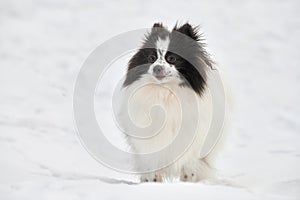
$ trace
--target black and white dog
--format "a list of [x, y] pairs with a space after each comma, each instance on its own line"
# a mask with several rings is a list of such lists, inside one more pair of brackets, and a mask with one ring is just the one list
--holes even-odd
[[[188, 181], [195, 182], [214, 177], [213, 163], [216, 153], [216, 148], [207, 156], [201, 159], [200, 154], [209, 132], [212, 116], [213, 105], [209, 89], [209, 81], [213, 75], [214, 65], [204, 47], [201, 36], [197, 33], [197, 27], [194, 27], [187, 23], [181, 26], [176, 25], [171, 32], [160, 23], [155, 23], [150, 31], [147, 35], [142, 46], [132, 58], [129, 62], [126, 78], [123, 84], [123, 91], [127, 96], [124, 108], [124, 112], [129, 113], [129, 118], [123, 121], [124, 128], [129, 136], [137, 130], [132, 127], [132, 122], [139, 127], [146, 127], [153, 123], [154, 117], [156, 121], [162, 121], [163, 126], [158, 129], [156, 127], [141, 129], [144, 135], [147, 130], [152, 137], [142, 138], [142, 137], [128, 137], [128, 143], [134, 153], [145, 155], [160, 151], [172, 143], [175, 139], [179, 131], [188, 134], [194, 130], [195, 136], [189, 145], [180, 156], [172, 155], [178, 153], [175, 149], [181, 149], [181, 143], [176, 143], [176, 146], [159, 154], [159, 157], [136, 157], [134, 167], [139, 171], [150, 171], [141, 175], [141, 181], [146, 182], [150, 181], [159, 182], [166, 180], [172, 180], [179, 178], [183, 181]], [[151, 108], [158, 104], [164, 111], [164, 116], [151, 114]], [[177, 157], [174, 161], [166, 166], [161, 167], [166, 160]], [[155, 134], [149, 132], [157, 130]], [[152, 166], [157, 166], [154, 170]], [[135, 133], [136, 136], [140, 133]]]

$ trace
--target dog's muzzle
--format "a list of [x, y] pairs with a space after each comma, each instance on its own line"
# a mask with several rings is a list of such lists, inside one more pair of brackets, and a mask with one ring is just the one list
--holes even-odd
[[156, 65], [153, 69], [153, 74], [156, 78], [160, 80], [164, 78], [165, 76], [166, 78], [166, 73], [164, 67], [160, 65]]

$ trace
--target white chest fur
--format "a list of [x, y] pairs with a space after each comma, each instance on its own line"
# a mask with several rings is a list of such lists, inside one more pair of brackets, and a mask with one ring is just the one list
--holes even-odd
[[[136, 126], [143, 128], [151, 126], [150, 130], [145, 128], [139, 139], [139, 133], [134, 134], [135, 137], [128, 137], [128, 142], [134, 153], [145, 154], [160, 151], [173, 142], [180, 128], [184, 132], [196, 131], [194, 140], [190, 140], [190, 145], [179, 159], [178, 159], [170, 166], [159, 170], [160, 163], [172, 156], [172, 149], [154, 160], [140, 160], [136, 159], [134, 164], [136, 169], [147, 169], [149, 162], [154, 163], [159, 167], [155, 170], [168, 177], [176, 177], [181, 173], [183, 166], [193, 160], [199, 159], [201, 149], [210, 125], [212, 110], [211, 98], [208, 91], [200, 97], [192, 90], [186, 87], [182, 87], [177, 84], [172, 85], [168, 85], [168, 88], [154, 83], [147, 79], [142, 79], [125, 89], [126, 100], [122, 112], [127, 112], [129, 117], [125, 119], [122, 123], [126, 132], [130, 135], [133, 130], [132, 123]], [[155, 112], [154, 106], [159, 106], [164, 112], [163, 116], [160, 112]], [[160, 127], [153, 126], [153, 117], [156, 121], [160, 121], [163, 123], [158, 123]], [[184, 124], [182, 118], [183, 108], [185, 113], [191, 113], [185, 117]], [[196, 99], [197, 105], [193, 104], [194, 99]], [[192, 127], [198, 127], [194, 130]], [[194, 112], [196, 108], [198, 112]], [[143, 132], [148, 130], [148, 133]], [[130, 120], [131, 122], [125, 121]]]

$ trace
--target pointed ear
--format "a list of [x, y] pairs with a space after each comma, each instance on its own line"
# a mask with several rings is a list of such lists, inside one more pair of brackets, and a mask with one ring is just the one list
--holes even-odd
[[161, 23], [154, 23], [153, 27], [151, 28], [158, 28], [156, 27], [160, 28], [163, 28], [163, 24]]
[[178, 28], [176, 24], [173, 30], [180, 32], [184, 34], [197, 41], [199, 40], [199, 36], [197, 32], [198, 27], [193, 27], [188, 23], [185, 24], [179, 27]]
[[152, 32], [155, 31], [160, 30], [158, 29], [164, 28], [162, 23], [154, 23], [153, 27], [152, 28]]

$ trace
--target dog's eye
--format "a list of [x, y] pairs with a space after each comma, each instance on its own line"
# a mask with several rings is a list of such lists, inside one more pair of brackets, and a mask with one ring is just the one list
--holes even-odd
[[167, 62], [171, 64], [174, 64], [176, 61], [176, 57], [173, 55], [168, 55], [166, 58]]
[[155, 55], [150, 55], [148, 56], [148, 60], [150, 63], [154, 63], [156, 60], [157, 59]]

